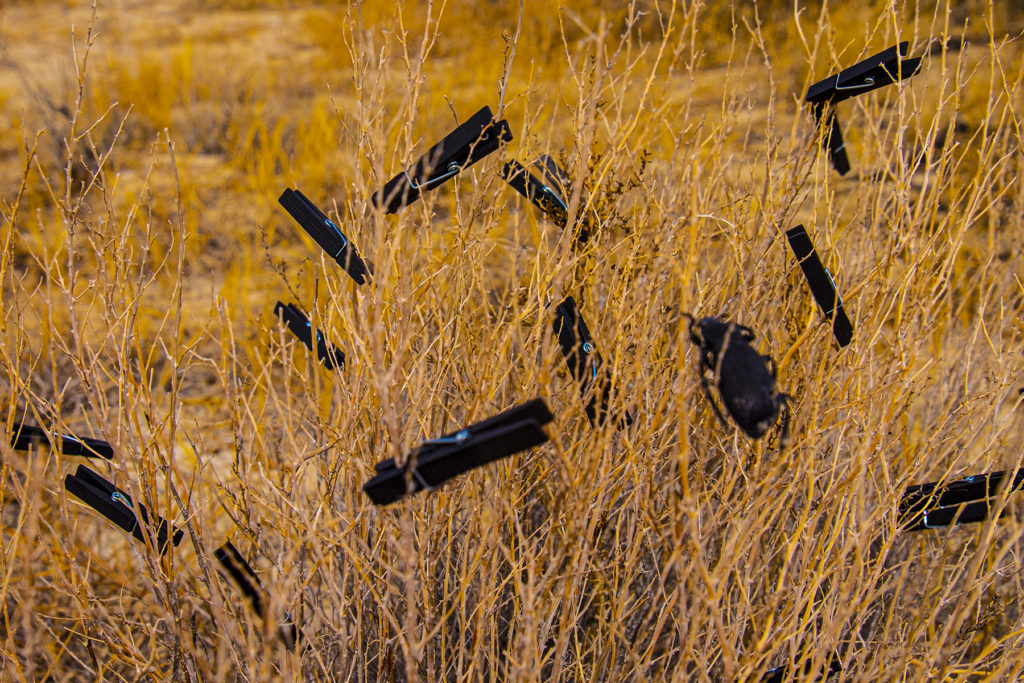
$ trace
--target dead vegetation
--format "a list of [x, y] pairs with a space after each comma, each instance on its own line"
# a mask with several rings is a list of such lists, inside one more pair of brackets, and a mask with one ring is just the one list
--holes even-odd
[[[65, 494], [61, 480], [80, 460], [44, 450], [14, 452], [0, 439], [2, 679], [9, 680], [169, 679], [174, 680], [756, 680], [780, 664], [813, 677], [839, 652], [845, 680], [1012, 680], [1022, 676], [1022, 509], [1012, 496], [1002, 521], [912, 534], [896, 530], [896, 503], [905, 485], [1017, 466], [1024, 444], [1024, 288], [1021, 130], [1024, 14], [1012, 1], [827, 3], [795, 12], [793, 3], [633, 2], [614, 11], [586, 2], [353, 4], [339, 8], [264, 2], [106, 4], [8, 4], [0, 12], [0, 175], [3, 317], [0, 382], [8, 427], [20, 419], [109, 440], [117, 450], [104, 475], [186, 531], [185, 542], [162, 559]], [[360, 489], [377, 461], [537, 395], [555, 412], [551, 442], [393, 507], [374, 509]], [[792, 395], [791, 444], [751, 440], [718, 424], [701, 391], [683, 314], [725, 315], [756, 330], [755, 348], [780, 360], [779, 388]], [[387, 179], [484, 103], [512, 123], [513, 143], [394, 217], [375, 213], [368, 198]], [[840, 179], [818, 147], [802, 94], [812, 81], [903, 39], [926, 58], [919, 76], [843, 106], [853, 173]], [[592, 429], [551, 334], [548, 306], [573, 294], [616, 377], [616, 401], [639, 417], [629, 430]], [[545, 153], [562, 160], [574, 182], [567, 214], [602, 217], [584, 245], [546, 220], [500, 180], [500, 163]], [[357, 289], [275, 203], [284, 187], [298, 187], [339, 222], [376, 266], [374, 283]], [[785, 229], [804, 222], [841, 290], [855, 327], [853, 344], [838, 351], [784, 240]], [[301, 301], [348, 356], [348, 366], [329, 374], [272, 317], [276, 299]], [[216, 571], [211, 552], [228, 538], [249, 558], [273, 598], [264, 623]], [[307, 647], [290, 653], [275, 635], [287, 611], [300, 623]]]

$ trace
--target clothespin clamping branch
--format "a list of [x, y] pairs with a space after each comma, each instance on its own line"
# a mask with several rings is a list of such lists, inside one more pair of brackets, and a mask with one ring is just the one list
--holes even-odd
[[[293, 304], [285, 304], [279, 301], [275, 305], [274, 312], [307, 349], [313, 351], [312, 330], [310, 321], [298, 307]], [[321, 331], [316, 330], [316, 351], [318, 359], [327, 369], [332, 370], [336, 367], [343, 365], [345, 361], [345, 354], [335, 346], [327, 342]]]
[[848, 345], [852, 339], [853, 327], [845, 311], [842, 299], [838, 293], [834, 280], [819, 258], [803, 225], [799, 225], [787, 231], [787, 238], [812, 292], [814, 298], [827, 319], [831, 320], [834, 335], [841, 348]]
[[372, 201], [375, 206], [390, 214], [417, 200], [422, 192], [434, 189], [499, 148], [502, 144], [512, 140], [512, 133], [506, 120], [495, 121], [491, 110], [485, 106], [441, 141], [432, 147], [408, 169], [398, 174], [373, 195]]
[[[585, 410], [592, 425], [603, 425], [608, 415], [610, 394], [612, 386], [611, 375], [607, 368], [603, 368], [603, 362], [594, 342], [572, 296], [570, 296], [557, 306], [553, 327], [570, 373], [580, 385], [581, 396], [586, 403]], [[620, 428], [632, 424], [632, 416], [626, 411], [619, 423]]]
[[287, 188], [280, 197], [279, 202], [299, 224], [317, 243], [329, 255], [343, 268], [358, 285], [364, 284], [372, 273], [372, 268], [367, 265], [360, 256], [354, 245], [330, 219], [300, 191]]
[[45, 431], [39, 427], [23, 424], [16, 424], [11, 434], [11, 447], [15, 450], [28, 450], [32, 443], [50, 443], [57, 447], [65, 456], [79, 456], [93, 458], [113, 459], [113, 448], [108, 442], [98, 439], [59, 434]]
[[[783, 665], [769, 670], [762, 679], [762, 683], [782, 683], [789, 678], [791, 668], [787, 665]], [[834, 675], [842, 672], [842, 665], [838, 654], [832, 653], [829, 658], [827, 668], [823, 676], [814, 678], [816, 680], [824, 680]], [[802, 668], [803, 676], [810, 676], [813, 671], [812, 661], [808, 660]], [[799, 676], [795, 680], [800, 680], [803, 678]]]
[[[997, 504], [996, 497], [1004, 480], [1009, 487], [1008, 493], [1024, 489], [1024, 468], [1014, 472], [1000, 471], [970, 476], [949, 483], [933, 482], [910, 486], [904, 492], [899, 505], [899, 524], [906, 530], [921, 530], [930, 528], [985, 521]], [[1000, 517], [1005, 516], [1008, 511], [1004, 509]]]
[[[503, 168], [502, 176], [509, 185], [543, 212], [546, 217], [563, 229], [567, 226], [568, 216], [568, 200], [571, 184], [569, 177], [557, 163], [549, 155], [540, 155], [530, 167], [539, 175], [535, 175], [517, 161], [511, 159]], [[579, 219], [577, 241], [584, 244], [589, 238], [592, 228], [590, 220], [584, 216]]]
[[[147, 535], [154, 542], [154, 546], [160, 554], [165, 553], [169, 539], [175, 547], [183, 538], [184, 530], [176, 529], [157, 515], [152, 515], [141, 503], [134, 505], [129, 495], [84, 465], [79, 465], [75, 474], [68, 474], [65, 479], [64, 486], [66, 490], [131, 535], [137, 540], [144, 543]], [[156, 539], [152, 539], [154, 526], [156, 530]], [[138, 519], [135, 513], [136, 506], [139, 512]]]
[[[263, 587], [254, 571], [241, 554], [230, 542], [226, 542], [213, 553], [225, 574], [248, 600], [253, 610], [261, 619], [265, 620], [269, 603], [269, 594]], [[296, 643], [301, 639], [301, 632], [296, 625], [290, 615], [286, 611], [285, 622], [280, 626], [279, 634], [286, 647], [293, 651]]]
[[402, 465], [397, 465], [392, 457], [375, 465], [376, 474], [362, 488], [375, 504], [383, 506], [396, 501], [404, 496], [424, 489], [432, 490], [449, 479], [486, 464], [544, 443], [549, 438], [542, 427], [554, 418], [542, 399], [535, 399], [497, 415], [436, 439], [426, 441], [411, 454]]
[[805, 101], [811, 104], [818, 124], [826, 127], [825, 138], [832, 163], [840, 175], [845, 175], [851, 168], [834, 106], [843, 101], [913, 76], [920, 68], [921, 58], [900, 59], [908, 53], [909, 44], [906, 40], [812, 85], [807, 90]]

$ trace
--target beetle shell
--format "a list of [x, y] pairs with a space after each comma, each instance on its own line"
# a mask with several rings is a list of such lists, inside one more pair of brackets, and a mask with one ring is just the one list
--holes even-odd
[[755, 336], [749, 328], [733, 323], [726, 323], [716, 318], [708, 317], [690, 323], [690, 339], [699, 346], [701, 353], [701, 374], [705, 387], [709, 379], [715, 386], [727, 411], [743, 432], [753, 438], [759, 438], [776, 422], [787, 397], [777, 391], [773, 360], [757, 352], [750, 344]]

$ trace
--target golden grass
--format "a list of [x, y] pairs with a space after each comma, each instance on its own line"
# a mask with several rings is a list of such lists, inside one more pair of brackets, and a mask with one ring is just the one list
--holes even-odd
[[[0, 671], [4, 680], [174, 679], [499, 680], [757, 680], [774, 665], [817, 673], [840, 651], [846, 680], [1010, 680], [1022, 676], [1023, 518], [1013, 496], [1001, 521], [916, 534], [896, 530], [896, 503], [905, 485], [1017, 466], [1024, 443], [1024, 286], [1021, 130], [1024, 14], [1013, 1], [841, 3], [794, 12], [792, 4], [634, 2], [611, 11], [595, 0], [509, 3], [443, 2], [317, 6], [278, 1], [166, 2], [131, 6], [10, 4], [0, 12], [0, 151], [3, 326], [0, 388], [8, 415], [114, 442], [118, 459], [96, 468], [186, 533], [185, 542], [162, 559], [63, 492], [62, 479], [79, 461], [44, 449], [14, 453], [1, 439]], [[388, 508], [374, 509], [360, 489], [376, 462], [538, 395], [555, 411], [551, 442]], [[683, 313], [728, 316], [755, 329], [757, 348], [780, 360], [779, 387], [793, 395], [792, 442], [751, 441], [718, 423], [701, 392]], [[514, 142], [395, 216], [378, 215], [367, 200], [377, 187], [485, 103], [510, 120]], [[840, 105], [854, 171], [840, 179], [819, 150], [802, 95], [810, 82], [905, 38], [926, 60], [916, 78]], [[628, 431], [590, 427], [551, 333], [549, 305], [573, 293], [616, 378], [616, 401], [639, 417]], [[581, 249], [500, 181], [500, 163], [545, 152], [562, 159], [575, 180], [569, 214], [597, 209], [608, 223]], [[373, 284], [357, 289], [275, 202], [284, 187], [296, 186], [331, 214], [377, 268]], [[837, 351], [782, 234], [803, 221], [836, 279], [856, 328], [852, 346]], [[274, 319], [276, 299], [299, 303], [347, 354], [348, 367], [329, 374]], [[216, 572], [211, 552], [229, 538], [251, 560], [274, 599], [264, 623]], [[309, 648], [290, 653], [274, 635], [287, 610], [300, 624]], [[964, 50], [930, 50], [932, 41], [964, 35]], [[639, 187], [619, 193], [614, 183], [638, 175]]]

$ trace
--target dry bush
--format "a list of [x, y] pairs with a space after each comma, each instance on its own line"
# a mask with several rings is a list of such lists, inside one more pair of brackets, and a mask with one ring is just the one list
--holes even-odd
[[[0, 384], [9, 426], [22, 419], [111, 441], [118, 457], [99, 469], [145, 505], [186, 530], [185, 542], [162, 558], [65, 494], [61, 480], [79, 461], [45, 449], [15, 453], [2, 441], [0, 590], [3, 679], [344, 680], [757, 680], [779, 664], [813, 680], [837, 651], [845, 679], [1010, 680], [1021, 676], [1022, 509], [1012, 496], [1001, 521], [911, 534], [896, 529], [896, 504], [905, 485], [1016, 466], [1022, 449], [1024, 297], [1018, 235], [1024, 224], [1021, 142], [1023, 13], [1014, 2], [830, 3], [794, 11], [795, 2], [699, 3], [640, 0], [613, 10], [597, 2], [440, 2], [309, 7], [295, 2], [163, 2], [154, 7], [11, 6], [5, 15], [0, 80], [3, 334]], [[553, 408], [552, 442], [385, 509], [374, 508], [360, 490], [377, 461], [539, 395]], [[792, 394], [792, 438], [752, 441], [717, 421], [700, 389], [685, 313], [726, 316], [755, 328], [757, 348], [779, 360], [779, 388]], [[514, 142], [393, 217], [375, 212], [367, 199], [386, 180], [485, 103], [510, 120]], [[812, 81], [905, 38], [925, 62], [916, 78], [841, 105], [854, 172], [842, 179], [830, 168], [801, 95]], [[615, 403], [638, 416], [630, 429], [591, 428], [551, 333], [550, 306], [572, 293], [615, 376]], [[586, 243], [548, 223], [499, 179], [499, 163], [541, 153], [560, 158], [574, 180], [568, 213], [601, 217]], [[328, 210], [376, 267], [373, 284], [357, 289], [275, 203], [293, 185]], [[838, 351], [785, 242], [784, 230], [803, 221], [837, 281], [857, 331], [851, 346]], [[348, 355], [346, 368], [327, 373], [271, 315], [276, 299], [299, 303]], [[273, 599], [263, 622], [218, 573], [211, 552], [229, 538], [252, 561]], [[291, 653], [276, 635], [287, 611], [302, 628], [304, 646]]]

